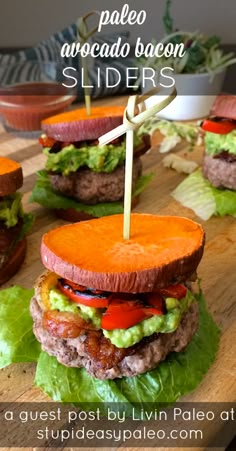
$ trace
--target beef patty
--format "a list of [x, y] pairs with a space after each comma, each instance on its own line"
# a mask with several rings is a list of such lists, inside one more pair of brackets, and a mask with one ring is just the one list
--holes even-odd
[[[94, 204], [104, 202], [114, 202], [123, 199], [124, 195], [125, 165], [117, 167], [112, 173], [97, 173], [90, 170], [91, 169], [83, 168], [79, 169], [78, 171], [67, 176], [49, 173], [50, 182], [54, 190], [59, 192], [68, 197], [74, 198], [79, 201], [89, 204]], [[142, 171], [142, 164], [140, 158], [135, 158], [133, 165], [133, 188]]]
[[205, 153], [203, 161], [203, 173], [205, 177], [209, 180], [212, 185], [218, 188], [224, 187], [229, 189], [236, 190], [236, 160], [232, 161], [232, 159], [229, 160], [225, 155], [220, 154], [222, 157], [213, 157]]
[[131, 377], [148, 371], [154, 368], [171, 352], [180, 352], [188, 345], [197, 329], [198, 325], [198, 307], [197, 303], [193, 303], [187, 312], [183, 316], [182, 320], [177, 330], [172, 333], [156, 333], [148, 337], [146, 337], [137, 344], [129, 348], [122, 349], [115, 346], [104, 336], [101, 330], [97, 331], [87, 331], [82, 335], [77, 338], [69, 339], [59, 339], [52, 336], [43, 326], [42, 318], [43, 313], [36, 296], [31, 299], [31, 312], [34, 322], [34, 334], [43, 347], [41, 348], [50, 355], [55, 356], [59, 362], [68, 367], [85, 367], [89, 373], [99, 379], [110, 379], [119, 378], [125, 376]]

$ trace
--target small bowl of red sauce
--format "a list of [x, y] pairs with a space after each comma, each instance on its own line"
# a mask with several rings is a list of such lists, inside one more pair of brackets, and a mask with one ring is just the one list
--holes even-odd
[[17, 131], [24, 131], [28, 132], [33, 131], [40, 130], [42, 120], [48, 117], [64, 111], [76, 98], [75, 90], [63, 86], [62, 82], [63, 76], [62, 72], [63, 68], [56, 63], [21, 62], [4, 69], [2, 66], [0, 70], [0, 113], [3, 117], [6, 127]]

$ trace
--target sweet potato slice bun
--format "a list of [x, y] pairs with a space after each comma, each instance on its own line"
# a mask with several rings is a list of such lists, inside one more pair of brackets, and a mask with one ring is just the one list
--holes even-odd
[[219, 95], [215, 100], [214, 102], [210, 113], [213, 115], [220, 117], [232, 119], [236, 120], [236, 96], [234, 95]]
[[0, 157], [0, 196], [4, 196], [12, 194], [16, 192], [22, 186], [23, 182], [23, 175], [21, 166], [16, 162], [7, 158], [3, 157]]
[[88, 116], [85, 108], [78, 109], [50, 117], [41, 122], [43, 131], [47, 133], [47, 135], [59, 141], [67, 141], [71, 142], [76, 141], [91, 140], [95, 139], [121, 124], [123, 122], [124, 106], [104, 106], [102, 107], [98, 107], [92, 108], [90, 116]]
[[101, 290], [116, 292], [151, 292], [158, 288], [178, 281], [185, 280], [195, 271], [202, 257], [204, 245], [204, 232], [201, 225], [186, 218], [167, 216], [157, 216], [146, 214], [131, 214], [131, 240], [124, 240], [122, 236], [123, 228], [123, 215], [116, 215], [63, 226], [52, 230], [43, 236], [41, 247], [41, 257], [46, 268], [62, 277], [83, 285]]

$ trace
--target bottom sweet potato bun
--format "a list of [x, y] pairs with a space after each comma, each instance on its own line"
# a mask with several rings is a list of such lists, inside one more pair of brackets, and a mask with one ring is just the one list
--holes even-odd
[[34, 322], [34, 332], [37, 339], [41, 342], [43, 350], [54, 356], [64, 365], [74, 367], [85, 367], [89, 373], [100, 379], [110, 379], [141, 374], [156, 367], [172, 351], [181, 352], [191, 340], [198, 327], [198, 307], [190, 282], [196, 279], [196, 271], [203, 252], [204, 242], [204, 233], [200, 225], [186, 218], [157, 216], [142, 214], [132, 214], [131, 219], [131, 239], [126, 241], [122, 239], [123, 215], [118, 215], [60, 227], [49, 232], [43, 237], [41, 251], [43, 263], [49, 270], [38, 278], [35, 285], [35, 294], [31, 302], [31, 312]]
[[20, 242], [19, 241], [8, 256], [3, 265], [1, 265], [1, 253], [0, 256], [0, 285], [4, 284], [6, 282], [17, 272], [24, 261], [26, 253], [27, 243], [26, 238], [23, 238]]

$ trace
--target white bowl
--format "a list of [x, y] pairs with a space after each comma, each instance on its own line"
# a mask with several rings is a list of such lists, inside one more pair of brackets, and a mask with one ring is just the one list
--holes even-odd
[[[225, 70], [215, 74], [212, 81], [207, 73], [199, 74], [176, 74], [172, 77], [175, 78], [175, 84], [177, 91], [177, 97], [165, 108], [161, 112], [157, 114], [158, 117], [170, 120], [191, 120], [205, 117], [209, 115], [212, 105], [216, 97], [221, 91], [226, 72]], [[156, 103], [155, 95], [146, 101], [147, 107]], [[154, 86], [145, 86], [145, 91], [153, 87]], [[165, 96], [158, 96], [158, 99], [164, 99]]]

